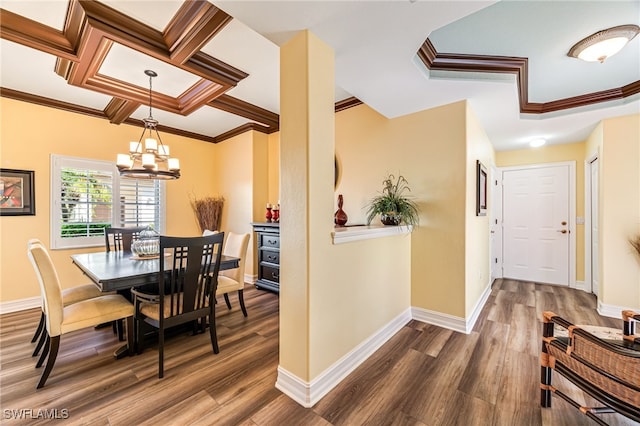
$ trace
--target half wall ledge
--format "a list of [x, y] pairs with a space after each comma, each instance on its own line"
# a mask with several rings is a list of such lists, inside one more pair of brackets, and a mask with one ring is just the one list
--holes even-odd
[[369, 226], [363, 225], [358, 226], [336, 227], [332, 234], [333, 243], [334, 245], [369, 239], [381, 238], [389, 236], [403, 235], [410, 234], [414, 228], [411, 226], [406, 226], [402, 225], [396, 226], [374, 225]]

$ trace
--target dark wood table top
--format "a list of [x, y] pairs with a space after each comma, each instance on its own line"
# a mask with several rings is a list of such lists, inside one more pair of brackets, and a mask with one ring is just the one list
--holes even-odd
[[[139, 286], [158, 282], [159, 266], [159, 258], [138, 260], [131, 252], [123, 251], [112, 251], [110, 252], [98, 252], [78, 254], [71, 256], [73, 263], [77, 266], [104, 292], [128, 289], [135, 286]], [[239, 267], [239, 258], [222, 255], [220, 270], [231, 269]], [[171, 257], [164, 257], [165, 262], [170, 262]], [[170, 263], [165, 263], [166, 268], [170, 268]]]

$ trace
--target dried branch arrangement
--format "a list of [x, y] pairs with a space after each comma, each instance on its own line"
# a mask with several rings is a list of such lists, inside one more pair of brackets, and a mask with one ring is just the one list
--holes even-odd
[[191, 204], [196, 216], [201, 232], [205, 230], [210, 230], [212, 231], [219, 230], [220, 226], [223, 206], [224, 202], [224, 198], [221, 195], [216, 197], [212, 196], [201, 198], [197, 198], [194, 196], [191, 200]]
[[630, 243], [638, 253], [640, 256], [640, 234], [634, 237], [630, 238], [629, 243], [630, 241]]

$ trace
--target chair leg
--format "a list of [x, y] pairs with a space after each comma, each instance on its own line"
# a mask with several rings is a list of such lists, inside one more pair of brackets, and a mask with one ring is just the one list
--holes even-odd
[[[134, 321], [133, 316], [131, 316], [126, 318], [126, 331], [128, 351], [129, 356], [133, 356], [134, 352], [134, 347], [135, 343], [134, 338]], [[119, 320], [120, 322], [123, 320]]]
[[44, 312], [41, 312], [40, 320], [34, 335], [31, 341], [31, 343], [35, 343], [44, 329], [45, 321], [45, 317]]
[[159, 363], [159, 369], [158, 376], [159, 378], [163, 378], [164, 372], [164, 367], [163, 363], [164, 359], [164, 330], [165, 329], [161, 328], [158, 331], [159, 335], [158, 336], [158, 341]]
[[48, 335], [48, 333], [46, 329], [40, 334], [40, 339], [34, 350], [33, 354], [32, 352], [32, 357], [33, 357], [37, 356], [47, 339]]
[[44, 361], [49, 353], [50, 349], [50, 339], [47, 332], [45, 330], [45, 338], [46, 342], [43, 349], [42, 353], [36, 365], [36, 368], [40, 368], [43, 365]]
[[244, 301], [243, 294], [243, 290], [241, 289], [239, 290], [238, 291], [238, 297], [242, 312], [243, 312], [244, 317], [248, 317]]
[[37, 386], [37, 389], [42, 388], [45, 384], [45, 383], [49, 376], [53, 368], [54, 364], [56, 360], [59, 347], [60, 340], [60, 336], [50, 337], [50, 350], [49, 355], [47, 360], [47, 364], [43, 372], [40, 380]]
[[124, 341], [125, 339], [124, 332], [124, 328], [123, 321], [124, 320], [120, 319], [116, 321], [115, 320], [114, 325], [117, 329], [117, 333], [119, 341]]
[[223, 295], [227, 306], [230, 311], [232, 309], [230, 301], [228, 295], [228, 293], [224, 293], [224, 295]]
[[219, 353], [219, 348], [217, 338], [216, 326], [215, 313], [215, 309], [212, 307], [210, 310], [209, 321], [210, 337], [214, 353], [217, 354]]

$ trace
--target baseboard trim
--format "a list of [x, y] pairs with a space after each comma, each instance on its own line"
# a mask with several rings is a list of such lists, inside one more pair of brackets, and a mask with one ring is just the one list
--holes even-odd
[[276, 387], [296, 402], [306, 408], [310, 408], [354, 370], [411, 320], [411, 309], [407, 309], [360, 344], [332, 365], [310, 382], [306, 382], [280, 366], [278, 368], [278, 374], [276, 382]]
[[491, 292], [491, 283], [485, 289], [475, 306], [470, 317], [467, 319], [444, 313], [438, 312], [416, 307], [412, 307], [412, 319], [445, 328], [458, 332], [467, 334], [471, 333], [476, 322]]
[[575, 288], [586, 292], [590, 292], [590, 289], [588, 289], [587, 290], [585, 281], [576, 281], [575, 284]]
[[478, 318], [484, 307], [491, 293], [492, 289], [491, 282], [486, 287], [477, 303], [472, 311], [471, 316], [466, 320], [465, 329], [465, 333], [468, 334], [472, 331]]
[[0, 303], [0, 314], [4, 314], [9, 313], [41, 307], [41, 297], [34, 297], [23, 299], [5, 302]]
[[635, 311], [635, 308], [627, 307], [612, 305], [605, 304], [598, 300], [597, 305], [597, 311], [600, 315], [617, 319], [622, 319], [622, 310], [631, 310]]

